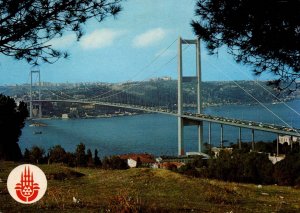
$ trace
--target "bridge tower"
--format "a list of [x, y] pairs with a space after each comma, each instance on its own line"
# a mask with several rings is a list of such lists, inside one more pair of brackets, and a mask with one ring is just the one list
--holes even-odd
[[[40, 101], [41, 99], [41, 85], [40, 70], [31, 70], [30, 73], [31, 80], [30, 87], [30, 118], [33, 118], [33, 111], [34, 105], [37, 106], [38, 106], [38, 117], [41, 118], [42, 116], [42, 105]], [[33, 76], [35, 73], [38, 77], [38, 83], [37, 81], [38, 90], [38, 98], [39, 102], [33, 105], [33, 84], [34, 84], [33, 80]]]
[[[178, 104], [178, 155], [184, 155], [184, 126], [191, 125], [198, 125], [198, 151], [202, 153], [203, 141], [203, 121], [190, 121], [183, 118], [183, 82], [188, 81], [192, 79], [196, 79], [197, 85], [197, 112], [198, 114], [202, 113], [202, 105], [201, 82], [201, 62], [200, 43], [200, 39], [190, 40], [186, 40], [179, 37], [178, 44]], [[182, 47], [184, 44], [191, 45], [196, 45], [196, 76], [183, 76], [182, 55]]]

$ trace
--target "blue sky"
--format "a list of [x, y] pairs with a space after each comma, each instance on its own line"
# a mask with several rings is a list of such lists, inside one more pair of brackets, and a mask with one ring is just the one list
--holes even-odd
[[[132, 80], [143, 80], [159, 76], [170, 76], [176, 79], [177, 73], [177, 59], [171, 60], [177, 53], [177, 43], [176, 39], [181, 36], [186, 39], [195, 39], [190, 23], [194, 16], [194, 10], [195, 0], [128, 0], [123, 3], [123, 11], [115, 18], [108, 18], [103, 22], [99, 23], [94, 20], [90, 20], [84, 27], [85, 34], [79, 42], [76, 41], [74, 34], [68, 33], [61, 38], [49, 42], [55, 47], [62, 50], [67, 50], [71, 55], [69, 59], [61, 59], [53, 65], [43, 64], [40, 67], [42, 81], [53, 82], [124, 82]], [[251, 68], [243, 66], [236, 65], [231, 56], [226, 53], [226, 48], [221, 49], [218, 56], [208, 56], [203, 43], [202, 46], [202, 78], [204, 81], [221, 80], [231, 80], [254, 79], [251, 73]], [[14, 84], [29, 83], [29, 74], [31, 67], [26, 62], [13, 60], [12, 58], [0, 55], [0, 84]], [[195, 49], [191, 46], [185, 46], [184, 57], [184, 75], [192, 75], [195, 71]], [[266, 75], [259, 78], [261, 80], [270, 79], [272, 75]], [[175, 41], [175, 43], [166, 51], [162, 55], [162, 52]]]

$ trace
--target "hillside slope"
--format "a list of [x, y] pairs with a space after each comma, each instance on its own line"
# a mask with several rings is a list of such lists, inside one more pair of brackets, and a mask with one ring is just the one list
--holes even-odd
[[[107, 212], [108, 208], [112, 212], [119, 212], [124, 209], [139, 210], [143, 212], [300, 212], [300, 190], [294, 189], [289, 187], [271, 186], [263, 186], [260, 188], [252, 184], [246, 184], [228, 183], [214, 180], [190, 178], [167, 170], [153, 169], [105, 170], [81, 168], [73, 169], [58, 165], [39, 165], [45, 172], [48, 179], [48, 188], [45, 196], [35, 204], [31, 205], [25, 205], [19, 204], [12, 199], [8, 193], [6, 187], [6, 179], [10, 170], [14, 168], [17, 164], [9, 162], [0, 162], [0, 177], [3, 182], [0, 182], [0, 212], [102, 212]], [[73, 197], [81, 200], [77, 203], [73, 203]]]

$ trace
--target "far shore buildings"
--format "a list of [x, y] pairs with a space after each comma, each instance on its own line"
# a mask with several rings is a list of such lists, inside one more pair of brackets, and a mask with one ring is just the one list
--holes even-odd
[[66, 114], [62, 114], [62, 119], [69, 119], [69, 115], [65, 113]]

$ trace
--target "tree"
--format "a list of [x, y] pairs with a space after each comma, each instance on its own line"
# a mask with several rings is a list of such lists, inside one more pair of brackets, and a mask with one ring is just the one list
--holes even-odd
[[208, 50], [212, 53], [216, 53], [218, 48], [225, 44], [228, 48], [228, 52], [233, 55], [236, 61], [245, 64], [249, 64], [254, 66], [254, 74], [259, 75], [265, 72], [270, 71], [279, 78], [272, 82], [277, 88], [282, 89], [289, 87], [291, 90], [292, 84], [297, 87], [295, 80], [300, 77], [300, 1], [288, 0], [267, 0], [263, 1], [255, 0], [232, 0], [228, 1], [214, 0], [198, 0], [196, 6], [195, 12], [197, 19], [193, 20], [191, 24], [194, 30], [195, 34], [206, 42]]
[[102, 163], [99, 157], [98, 156], [98, 151], [99, 150], [95, 149], [94, 154], [94, 165], [97, 167], [101, 167], [102, 165]]
[[128, 169], [128, 166], [126, 160], [122, 159], [118, 156], [112, 156], [110, 157], [106, 157], [103, 159], [103, 163], [102, 167], [105, 169], [117, 169], [121, 170]]
[[136, 168], [138, 168], [142, 167], [142, 162], [140, 158], [141, 157], [137, 157], [136, 166]]
[[44, 149], [41, 148], [37, 146], [33, 146], [30, 151], [30, 162], [35, 163], [42, 163], [45, 152]]
[[30, 152], [26, 147], [24, 153], [23, 157], [23, 161], [26, 162], [30, 162]]
[[19, 137], [21, 136], [21, 130], [24, 126], [26, 117], [28, 117], [28, 112], [26, 104], [24, 102], [20, 102], [19, 106], [17, 106], [13, 98], [0, 94], [0, 132], [1, 136], [0, 143], [0, 159], [5, 160], [14, 160], [16, 161], [22, 159], [22, 154], [18, 144]]
[[87, 164], [87, 162], [85, 152], [85, 145], [82, 143], [81, 143], [77, 145], [75, 156], [76, 156], [76, 165], [79, 166], [86, 166]]
[[57, 145], [49, 149], [49, 159], [48, 159], [50, 163], [65, 163], [66, 161], [66, 151], [59, 145]]
[[300, 157], [298, 152], [297, 154], [295, 154], [287, 155], [285, 159], [275, 164], [274, 178], [279, 185], [289, 185], [291, 186], [300, 184]]
[[68, 152], [66, 154], [66, 162], [68, 166], [72, 167], [76, 166], [76, 157], [74, 153]]
[[29, 63], [33, 65], [38, 65], [41, 61], [51, 63], [55, 62], [60, 57], [67, 57], [68, 53], [63, 53], [52, 48], [48, 41], [54, 38], [60, 37], [67, 31], [75, 32], [78, 40], [82, 37], [83, 33], [82, 26], [90, 19], [94, 17], [100, 22], [109, 16], [114, 16], [121, 11], [120, 0], [33, 0], [7, 0], [5, 1], [0, 1], [0, 53], [9, 56], [13, 56], [16, 60], [25, 59]]
[[86, 158], [87, 162], [87, 166], [89, 167], [93, 167], [94, 165], [94, 161], [92, 155], [92, 153], [90, 149], [88, 149], [87, 152]]

